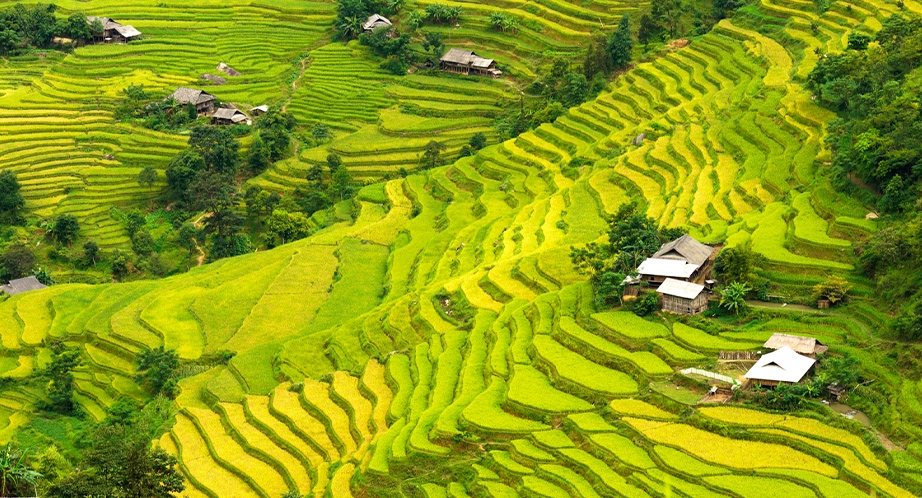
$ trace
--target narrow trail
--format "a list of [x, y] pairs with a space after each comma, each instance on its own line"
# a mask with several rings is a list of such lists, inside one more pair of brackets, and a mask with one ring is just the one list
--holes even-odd
[[303, 76], [309, 64], [309, 57], [306, 57], [300, 60], [300, 64], [301, 68], [297, 77], [291, 82], [292, 91], [291, 95], [282, 108], [282, 112], [287, 111], [287, 106], [291, 99], [291, 98], [298, 88], [298, 83]]
[[[197, 263], [196, 266], [202, 266], [204, 262], [206, 255], [201, 245], [196, 240], [196, 249], [198, 250], [199, 254], [196, 260]], [[201, 215], [192, 222], [196, 228], [201, 228], [203, 219], [212, 215], [214, 213], [204, 213]]]

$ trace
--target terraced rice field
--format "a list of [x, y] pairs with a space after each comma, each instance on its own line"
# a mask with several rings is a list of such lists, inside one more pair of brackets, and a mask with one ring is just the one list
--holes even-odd
[[[822, 155], [822, 125], [828, 117], [800, 87], [813, 51], [791, 52], [777, 40], [725, 19], [712, 33], [618, 78], [599, 96], [543, 127], [443, 167], [388, 181], [380, 191], [353, 201], [357, 215], [294, 244], [205, 266], [161, 281], [92, 287], [65, 285], [0, 301], [0, 321], [6, 376], [27, 375], [48, 356], [41, 344], [46, 337], [64, 337], [81, 348], [85, 361], [77, 375], [77, 401], [97, 420], [118, 396], [144, 397], [131, 382], [138, 350], [166, 343], [188, 360], [219, 349], [237, 352], [231, 363], [182, 379], [176, 423], [158, 444], [178, 455], [191, 496], [275, 496], [294, 488], [320, 496], [352, 496], [357, 475], [384, 475], [428, 457], [450, 460], [471, 449], [462, 439], [493, 442], [470, 490], [458, 482], [431, 481], [419, 487], [430, 497], [499, 496], [759, 496], [767, 488], [798, 496], [912, 496], [892, 476], [922, 474], [910, 451], [893, 464], [854, 435], [812, 419], [725, 408], [698, 408], [696, 417], [732, 425], [729, 437], [683, 419], [689, 408], [647, 387], [722, 350], [756, 349], [771, 331], [820, 333], [855, 354], [874, 326], [857, 303], [854, 316], [833, 315], [804, 321], [777, 319], [758, 328], [713, 334], [693, 326], [595, 310], [589, 285], [568, 264], [569, 247], [599, 239], [606, 216], [629, 198], [644, 198], [650, 214], [665, 226], [686, 226], [701, 240], [753, 244], [775, 275], [842, 273], [851, 268], [849, 235], [870, 235], [860, 204], [834, 195], [816, 158]], [[129, 22], [152, 35], [137, 45], [86, 47], [63, 59], [43, 61], [41, 75], [17, 73], [25, 60], [0, 66], [0, 120], [35, 116], [17, 137], [0, 137], [0, 156], [23, 178], [32, 209], [98, 216], [97, 232], [116, 245], [122, 236], [106, 219], [109, 207], [132, 197], [133, 176], [142, 165], [162, 167], [183, 139], [111, 123], [114, 93], [130, 80], [161, 88], [188, 83], [223, 60], [245, 75], [214, 91], [239, 102], [285, 101], [301, 122], [321, 120], [333, 127], [334, 140], [275, 167], [256, 181], [280, 189], [292, 189], [308, 166], [336, 150], [359, 177], [374, 178], [414, 167], [418, 152], [434, 136], [457, 148], [476, 130], [489, 131], [484, 112], [507, 92], [502, 83], [415, 75], [397, 79], [379, 71], [351, 45], [321, 45], [333, 4], [275, 3], [268, 5], [199, 2], [187, 11], [93, 1], [80, 8]], [[596, 1], [590, 6], [546, 1], [462, 4], [473, 13], [504, 8], [544, 28], [524, 30], [515, 41], [480, 28], [477, 15], [450, 36], [480, 41], [524, 74], [538, 52], [574, 50], [598, 15], [607, 23], [635, 5]], [[788, 18], [787, 36], [835, 51], [849, 31], [878, 23], [895, 7], [881, 2], [840, 4], [821, 16], [806, 2], [762, 0], [758, 11]], [[1, 442], [27, 422], [40, 392], [0, 391]], [[922, 422], [921, 385], [894, 377], [865, 354], [864, 366], [903, 391], [904, 411]], [[410, 104], [436, 111], [457, 97], [470, 106], [458, 120], [404, 112]], [[573, 179], [561, 167], [573, 157], [592, 161]], [[216, 35], [232, 16], [241, 32], [233, 41]], [[308, 52], [310, 61], [300, 78], [287, 60]], [[453, 310], [466, 302], [474, 310], [463, 324]], [[640, 132], [648, 137], [638, 146], [628, 145]], [[300, 82], [292, 92], [287, 76]]]

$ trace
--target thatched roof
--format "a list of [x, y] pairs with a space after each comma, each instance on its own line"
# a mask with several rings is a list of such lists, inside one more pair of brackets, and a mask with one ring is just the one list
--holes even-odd
[[384, 17], [378, 14], [374, 14], [369, 16], [362, 28], [367, 31], [371, 31], [379, 27], [392, 25], [391, 21]]
[[795, 383], [800, 382], [817, 360], [799, 354], [790, 348], [786, 346], [774, 352], [763, 355], [745, 375], [746, 378], [751, 380]]
[[197, 105], [209, 102], [210, 101], [214, 101], [216, 97], [201, 90], [184, 87], [178, 87], [170, 96], [179, 104], [190, 104]]
[[814, 338], [797, 336], [779, 333], [775, 333], [765, 343], [763, 347], [776, 350], [787, 347], [800, 354], [812, 355], [824, 352], [828, 350], [828, 346], [824, 345]]
[[694, 299], [700, 295], [704, 290], [704, 286], [685, 281], [668, 278], [657, 288], [656, 292], [671, 296], [687, 299]]
[[216, 110], [212, 117], [213, 119], [220, 120], [224, 120], [231, 121], [235, 123], [239, 123], [247, 120], [248, 119], [246, 115], [238, 109], [228, 108], [221, 108]]
[[706, 262], [714, 250], [714, 248], [699, 242], [687, 234], [679, 238], [663, 245], [651, 258], [656, 259], [669, 259], [684, 260], [691, 264], [699, 266]]
[[0, 290], [9, 295], [13, 295], [29, 291], [37, 290], [47, 287], [39, 281], [36, 277], [31, 276], [10, 281], [8, 285], [0, 286]]
[[206, 73], [201, 75], [201, 78], [212, 82], [217, 85], [222, 85], [227, 83], [227, 79], [217, 75]]

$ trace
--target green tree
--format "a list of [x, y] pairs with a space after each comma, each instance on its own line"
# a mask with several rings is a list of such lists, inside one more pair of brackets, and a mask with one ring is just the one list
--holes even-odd
[[332, 178], [331, 185], [332, 197], [342, 201], [351, 196], [353, 191], [353, 179], [347, 168], [341, 167], [336, 170]]
[[425, 146], [422, 158], [425, 167], [431, 169], [444, 163], [444, 160], [441, 155], [444, 150], [446, 150], [446, 146], [443, 143], [432, 140]]
[[257, 133], [251, 146], [247, 161], [247, 167], [253, 175], [257, 175], [268, 169], [270, 163], [266, 148], [264, 143]]
[[828, 278], [823, 282], [813, 287], [813, 297], [814, 301], [822, 299], [828, 299], [833, 306], [845, 301], [847, 294], [851, 287], [845, 279], [839, 276], [833, 275]]
[[25, 207], [25, 201], [21, 193], [21, 185], [18, 181], [16, 174], [9, 170], [0, 171], [0, 221], [8, 223], [18, 223], [21, 219], [20, 211]]
[[4, 55], [9, 55], [12, 50], [20, 46], [21, 42], [21, 39], [16, 31], [8, 28], [0, 30], [0, 52]]
[[422, 45], [424, 50], [431, 53], [434, 58], [440, 58], [445, 52], [445, 45], [441, 35], [439, 32], [431, 31], [427, 31], [424, 35]]
[[8, 248], [0, 258], [0, 268], [2, 268], [2, 278], [6, 281], [21, 278], [32, 274], [36, 263], [36, 258], [30, 247], [21, 243], [16, 243]]
[[146, 226], [147, 222], [146, 218], [141, 211], [137, 209], [132, 209], [126, 216], [125, 223], [126, 221], [126, 228], [129, 238], [133, 237], [137, 232], [141, 230]]
[[650, 16], [660, 29], [673, 38], [679, 36], [681, 31], [681, 17], [684, 11], [684, 7], [681, 0], [652, 0], [650, 12]]
[[83, 258], [83, 262], [86, 267], [92, 265], [95, 267], [97, 262], [99, 258], [99, 248], [98, 244], [93, 241], [87, 241], [83, 247], [84, 253]]
[[112, 254], [111, 265], [111, 272], [113, 277], [117, 282], [122, 280], [131, 272], [131, 262], [127, 255], [117, 250]]
[[714, 268], [716, 276], [724, 282], [736, 282], [751, 283], [753, 280], [753, 273], [755, 266], [759, 264], [763, 258], [751, 249], [751, 244], [745, 244], [722, 249], [715, 260]]
[[642, 293], [632, 302], [632, 311], [639, 316], [646, 316], [659, 310], [660, 308], [660, 298], [658, 293], [653, 290], [649, 290]]
[[197, 241], [201, 239], [201, 231], [191, 223], [187, 222], [182, 224], [178, 231], [177, 240], [177, 244], [188, 251], [191, 256], [197, 247]]
[[135, 378], [136, 382], [143, 386], [153, 395], [163, 395], [172, 399], [179, 392], [176, 377], [176, 372], [179, 366], [179, 357], [174, 349], [165, 349], [162, 345], [156, 348], [148, 348], [141, 351], [137, 357], [137, 372]]
[[198, 173], [186, 192], [186, 197], [188, 205], [197, 210], [207, 210], [213, 212], [232, 204], [236, 188], [233, 183], [233, 177], [213, 170], [206, 170]]
[[69, 16], [63, 24], [61, 34], [77, 42], [85, 43], [93, 38], [93, 28], [91, 24], [87, 22], [87, 18], [83, 13], [75, 12]]
[[483, 149], [487, 143], [486, 135], [482, 132], [478, 132], [473, 135], [469, 141], [469, 144], [472, 149], [476, 151]]
[[67, 350], [62, 343], [52, 343], [50, 347], [52, 354], [52, 359], [44, 374], [50, 379], [46, 389], [48, 401], [43, 403], [43, 408], [67, 415], [73, 414], [75, 410], [73, 399], [73, 386], [74, 382], [72, 371], [82, 363], [79, 350]]
[[77, 239], [80, 229], [79, 223], [75, 215], [67, 214], [63, 214], [54, 219], [52, 227], [49, 234], [51, 235], [52, 239], [61, 244], [65, 244], [69, 246]]
[[711, 0], [712, 8], [712, 17], [716, 22], [727, 17], [737, 8], [737, 4], [736, 0]]
[[746, 283], [740, 282], [732, 282], [723, 289], [720, 293], [720, 297], [719, 306], [728, 311], [738, 315], [746, 312], [748, 306], [745, 299], [747, 294], [752, 290]]
[[622, 16], [618, 29], [612, 33], [608, 40], [607, 49], [608, 61], [611, 68], [618, 69], [622, 69], [626, 67], [630, 64], [632, 58], [633, 44], [633, 40], [628, 16]]
[[147, 230], [140, 230], [131, 237], [133, 251], [140, 256], [150, 256], [154, 250], [155, 242], [152, 235]]
[[306, 237], [310, 234], [311, 228], [309, 220], [303, 213], [290, 213], [284, 210], [276, 209], [268, 219], [266, 223], [267, 234], [279, 245]]
[[326, 163], [331, 175], [335, 174], [342, 165], [342, 159], [338, 155], [334, 153], [329, 153], [326, 158]]
[[313, 127], [311, 132], [313, 137], [317, 142], [322, 143], [329, 139], [331, 136], [328, 126], [323, 123], [322, 121], [318, 121]]
[[645, 46], [651, 42], [658, 41], [661, 39], [662, 28], [657, 23], [651, 15], [647, 14], [643, 14], [640, 20], [638, 32], [638, 41]]
[[166, 170], [166, 177], [169, 188], [173, 198], [179, 201], [185, 202], [187, 190], [194, 180], [199, 172], [205, 170], [206, 166], [204, 158], [198, 153], [191, 149], [187, 149], [173, 157]]
[[159, 175], [153, 167], [147, 166], [141, 170], [137, 178], [137, 182], [139, 186], [151, 189], [158, 180], [159, 179]]
[[235, 175], [239, 164], [239, 145], [227, 127], [197, 126], [190, 130], [189, 146], [190, 150], [199, 155], [204, 161], [206, 169], [228, 175]]

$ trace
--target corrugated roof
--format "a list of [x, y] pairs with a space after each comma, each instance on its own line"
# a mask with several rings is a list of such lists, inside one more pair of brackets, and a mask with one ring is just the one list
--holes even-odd
[[698, 265], [690, 264], [683, 260], [669, 259], [647, 258], [638, 268], [639, 275], [648, 275], [678, 278], [689, 278], [698, 267]]
[[245, 115], [240, 111], [236, 109], [226, 108], [220, 108], [215, 111], [213, 115], [214, 118], [232, 120], [235, 116], [240, 115], [245, 119]]
[[47, 287], [39, 281], [36, 277], [31, 276], [10, 281], [8, 285], [0, 286], [0, 287], [6, 294], [13, 295], [24, 292], [42, 289]]
[[779, 333], [775, 333], [766, 341], [763, 347], [775, 350], [781, 349], [783, 347], [788, 347], [794, 351], [801, 354], [817, 354], [827, 351], [828, 347], [824, 345], [814, 338], [797, 336]]
[[461, 64], [469, 64], [474, 53], [472, 51], [454, 48], [452, 48], [440, 58], [440, 61]]
[[184, 87], [179, 87], [170, 95], [178, 104], [198, 104], [205, 103], [209, 101], [216, 100], [214, 96], [201, 90]]
[[391, 21], [384, 17], [378, 14], [371, 14], [366, 21], [362, 27], [366, 30], [373, 30], [379, 27], [384, 26], [388, 26], [392, 25]]
[[125, 38], [130, 38], [140, 36], [142, 33], [130, 25], [120, 25], [113, 28]]
[[98, 20], [102, 25], [104, 30], [108, 30], [113, 29], [122, 25], [110, 18], [106, 17], [88, 16], [86, 21], [91, 24]]
[[668, 259], [683, 259], [690, 263], [699, 266], [706, 262], [713, 252], [714, 248], [699, 242], [687, 234], [661, 246], [660, 250], [655, 253], [651, 258]]
[[484, 68], [488, 68], [494, 63], [493, 59], [488, 59], [482, 58], [478, 56], [474, 56], [472, 63], [472, 67]]
[[779, 350], [763, 355], [745, 375], [746, 379], [780, 382], [798, 383], [803, 378], [814, 364], [816, 360], [799, 354], [789, 347], [785, 346]]
[[694, 299], [704, 291], [704, 286], [685, 281], [668, 278], [657, 288], [657, 292], [662, 294], [674, 296], [687, 299]]
[[260, 112], [265, 113], [269, 111], [269, 106], [267, 105], [260, 105], [251, 109], [251, 112]]

